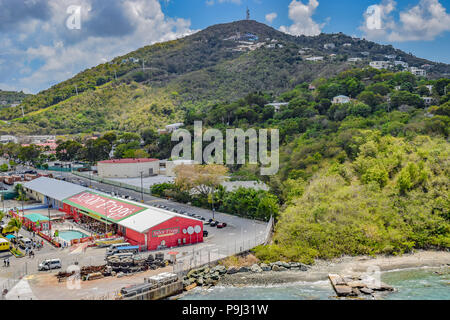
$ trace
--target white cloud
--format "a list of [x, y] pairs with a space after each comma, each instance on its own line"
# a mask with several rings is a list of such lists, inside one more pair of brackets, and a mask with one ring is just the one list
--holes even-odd
[[381, 11], [381, 29], [373, 29], [367, 28], [367, 22], [370, 16], [366, 14], [364, 16], [364, 24], [361, 28], [368, 39], [395, 41], [432, 41], [439, 35], [450, 30], [450, 16], [442, 5], [438, 0], [421, 0], [414, 6], [399, 13], [399, 21], [396, 21], [392, 15], [396, 7], [396, 3], [392, 0], [386, 0], [378, 5]]
[[278, 16], [277, 13], [273, 12], [274, 13], [270, 13], [265, 16], [266, 21], [270, 23], [272, 23], [277, 17]]
[[290, 34], [295, 35], [303, 35], [312, 36], [320, 34], [322, 29], [325, 24], [324, 23], [320, 24], [314, 21], [312, 17], [319, 4], [318, 0], [310, 0], [306, 5], [301, 1], [293, 0], [289, 6], [289, 17], [294, 23], [290, 26], [281, 26], [280, 31]]
[[[68, 5], [72, 4], [73, 0], [49, 0], [50, 18], [46, 20], [38, 19], [24, 21], [22, 25], [6, 33], [0, 33], [0, 41], [2, 45], [2, 51], [0, 57], [9, 62], [0, 64], [0, 88], [15, 88], [35, 93], [67, 79], [81, 71], [116, 57], [150, 44], [175, 39], [194, 32], [190, 27], [190, 21], [183, 19], [175, 19], [165, 16], [158, 0], [126, 0], [115, 2], [115, 6], [104, 6], [104, 0], [79, 0], [82, 7], [82, 30], [68, 30], [65, 23], [68, 16], [66, 12]], [[12, 80], [12, 75], [20, 75], [17, 80]], [[111, 21], [111, 16], [107, 14], [113, 15], [115, 20]], [[18, 42], [19, 34], [22, 42]], [[116, 28], [109, 28], [115, 24]], [[2, 5], [0, 0], [0, 11]]]

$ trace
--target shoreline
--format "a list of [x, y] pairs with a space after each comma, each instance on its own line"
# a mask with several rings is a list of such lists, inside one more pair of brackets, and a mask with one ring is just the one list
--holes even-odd
[[343, 275], [360, 275], [364, 273], [371, 274], [375, 272], [383, 272], [407, 269], [414, 269], [426, 267], [435, 268], [450, 268], [450, 252], [446, 251], [416, 251], [415, 253], [405, 254], [401, 256], [378, 256], [374, 257], [364, 256], [349, 257], [349, 256], [333, 259], [329, 261], [319, 260], [306, 271], [269, 271], [258, 273], [248, 272], [224, 275], [216, 286], [232, 286], [236, 287], [255, 286], [266, 286], [288, 284], [292, 284], [298, 282], [309, 282], [328, 281], [328, 275], [333, 273]]

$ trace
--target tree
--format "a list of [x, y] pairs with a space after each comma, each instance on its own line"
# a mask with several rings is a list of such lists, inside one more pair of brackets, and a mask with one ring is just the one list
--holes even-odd
[[111, 131], [106, 133], [105, 133], [102, 138], [108, 141], [111, 145], [112, 146], [113, 146], [117, 139], [117, 136], [115, 132]]
[[397, 108], [401, 106], [402, 105], [407, 105], [412, 106], [418, 108], [423, 108], [424, 106], [424, 102], [422, 98], [419, 95], [411, 93], [407, 91], [396, 91], [398, 92], [394, 92], [391, 96], [391, 104], [392, 106]]
[[372, 109], [378, 105], [382, 103], [383, 103], [383, 99], [381, 95], [373, 93], [372, 91], [364, 91], [360, 93], [357, 98], [359, 101], [363, 102], [371, 107], [372, 107]]
[[27, 162], [31, 162], [34, 164], [36, 163], [41, 153], [41, 152], [40, 148], [34, 145], [30, 145], [30, 146], [21, 147], [19, 152], [18, 157], [21, 161]]
[[56, 154], [57, 158], [61, 161], [71, 161], [75, 160], [80, 157], [80, 154], [83, 148], [82, 144], [78, 142], [71, 140], [67, 140], [69, 141], [60, 142], [57, 147], [56, 150]]
[[95, 163], [95, 162], [107, 159], [109, 159], [109, 154], [111, 151], [111, 146], [109, 142], [105, 139], [101, 139], [91, 140], [93, 139], [86, 141], [86, 145], [83, 151], [84, 151], [84, 159], [91, 163]]
[[175, 184], [181, 191], [189, 192], [193, 192], [205, 197], [214, 192], [223, 182], [228, 171], [226, 167], [222, 165], [213, 164], [205, 165], [185, 165], [183, 164], [176, 167], [174, 171], [176, 175]]
[[8, 223], [8, 224], [5, 229], [6, 232], [14, 232], [16, 233], [16, 237], [18, 237], [18, 234], [23, 224], [21, 220], [17, 218], [12, 218]]

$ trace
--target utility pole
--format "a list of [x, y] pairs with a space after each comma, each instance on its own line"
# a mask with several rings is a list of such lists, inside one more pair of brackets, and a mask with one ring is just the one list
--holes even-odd
[[75, 84], [76, 94], [78, 96], [77, 84], [76, 86]]
[[212, 211], [213, 213], [213, 220], [215, 220], [215, 215], [214, 200], [214, 189], [211, 189], [212, 192], [211, 195]]
[[246, 20], [250, 20], [250, 11], [248, 7], [247, 6], [246, 15]]
[[24, 110], [22, 105], [21, 104], [22, 115], [24, 118]]
[[107, 238], [108, 228], [108, 216], [106, 203], [107, 203], [105, 200], [105, 235]]
[[145, 65], [144, 64], [145, 60], [143, 60], [142, 63], [142, 70], [145, 71]]
[[140, 172], [141, 176], [141, 202], [144, 203], [143, 188], [143, 171]]
[[50, 211], [50, 201], [49, 197], [47, 197], [48, 213], [48, 220], [49, 218], [48, 225], [48, 231], [49, 235], [51, 235], [51, 231], [50, 222], [51, 218]]

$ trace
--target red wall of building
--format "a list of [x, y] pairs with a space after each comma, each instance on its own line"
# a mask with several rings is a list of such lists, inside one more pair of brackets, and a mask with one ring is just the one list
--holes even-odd
[[[174, 217], [150, 229], [147, 235], [148, 241], [148, 250], [156, 250], [163, 240], [167, 247], [175, 247], [181, 245], [186, 245], [192, 243], [203, 242], [203, 225], [202, 221], [193, 220], [180, 217]], [[173, 229], [178, 227], [178, 233], [172, 235], [159, 237], [154, 237], [154, 231], [157, 231], [169, 229]], [[186, 229], [190, 226], [195, 227], [196, 225], [200, 226], [201, 230], [198, 235], [194, 233], [191, 237], [189, 234], [183, 234], [183, 229]], [[178, 239], [181, 239], [181, 244], [178, 243]], [[183, 243], [183, 239], [187, 239], [185, 243]]]
[[129, 242], [134, 245], [145, 245], [145, 235], [130, 229], [126, 229], [126, 237]]

